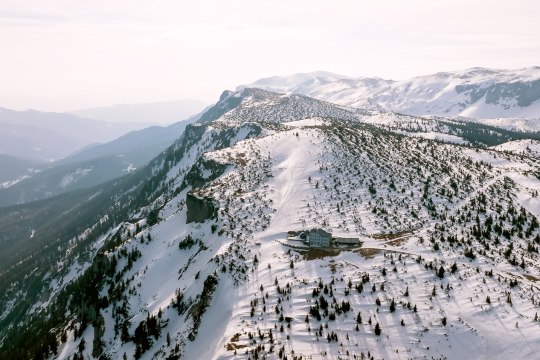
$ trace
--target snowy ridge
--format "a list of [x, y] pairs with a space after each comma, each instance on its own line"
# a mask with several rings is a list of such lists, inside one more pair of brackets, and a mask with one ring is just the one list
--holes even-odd
[[[364, 113], [359, 110], [348, 108], [296, 94], [284, 94], [251, 88], [245, 88], [241, 90], [233, 93], [225, 92], [222, 96], [220, 101], [201, 118], [203, 122], [217, 120], [236, 123], [249, 122], [269, 122], [275, 124], [302, 119], [317, 117], [323, 118], [328, 117], [339, 119], [345, 121], [356, 121], [359, 114]], [[210, 114], [213, 116], [204, 116]]]
[[540, 131], [540, 120], [537, 113], [534, 118], [501, 118], [483, 119], [479, 119], [478, 122], [488, 125], [506, 129], [521, 131]]
[[260, 88], [271, 91], [301, 94], [334, 103], [357, 108], [380, 109], [414, 115], [434, 115], [452, 117], [460, 116], [477, 119], [492, 118], [537, 118], [540, 111], [540, 66], [514, 70], [498, 70], [475, 68], [459, 71], [438, 73], [400, 81], [385, 80], [377, 78], [352, 78], [326, 73], [312, 73], [262, 79], [246, 86]]
[[517, 141], [512, 141], [501, 144], [493, 147], [494, 149], [505, 152], [509, 152], [521, 155], [529, 156], [537, 158], [540, 158], [540, 142], [536, 140], [515, 140]]

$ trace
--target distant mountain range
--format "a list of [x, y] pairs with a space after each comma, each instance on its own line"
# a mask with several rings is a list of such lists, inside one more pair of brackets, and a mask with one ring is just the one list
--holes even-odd
[[188, 119], [165, 127], [159, 126], [154, 126], [139, 130], [133, 131], [105, 144], [91, 145], [65, 158], [55, 162], [36, 165], [31, 169], [29, 164], [35, 164], [28, 160], [24, 161], [7, 155], [0, 155], [0, 165], [5, 163], [11, 169], [8, 174], [12, 177], [4, 176], [0, 177], [0, 207], [10, 205], [24, 203], [49, 197], [77, 189], [91, 187], [132, 172], [152, 159], [173, 143], [177, 138], [181, 136], [186, 126], [198, 120], [198, 114]]
[[187, 100], [168, 101], [138, 104], [118, 104], [111, 106], [86, 109], [72, 111], [69, 113], [79, 116], [109, 122], [138, 122], [158, 124], [170, 124], [189, 117], [202, 111], [208, 104], [200, 100], [186, 99]]
[[21, 158], [35, 159], [41, 161], [47, 161], [58, 160], [83, 147], [91, 144], [111, 141], [128, 132], [146, 127], [149, 124], [133, 123], [114, 123], [84, 118], [69, 114], [34, 111], [36, 110], [18, 111], [0, 108], [0, 154], [12, 155]]
[[385, 110], [412, 115], [433, 115], [449, 117], [466, 117], [476, 119], [515, 118], [540, 118], [540, 66], [514, 70], [499, 70], [480, 68], [474, 68], [461, 71], [443, 72], [397, 81], [366, 77], [362, 78], [355, 78], [324, 72], [317, 72], [265, 78], [238, 88], [253, 87], [283, 93], [296, 93], [342, 105], [360, 108]]
[[18, 111], [0, 108], [0, 153], [26, 159], [31, 159], [41, 162], [46, 162], [61, 159], [88, 146], [112, 141], [129, 132], [157, 125], [173, 124], [186, 119], [202, 111], [207, 104], [197, 100], [178, 100], [180, 101], [161, 102], [142, 104], [126, 104], [76, 111], [69, 113], [42, 112], [34, 110]]
[[[40, 112], [35, 110], [17, 111], [0, 108], [0, 165], [3, 170], [0, 176], [0, 207], [38, 200], [74, 190], [93, 186], [129, 173], [149, 161], [173, 143], [182, 133], [186, 125], [197, 120], [200, 115], [195, 115], [203, 109], [204, 103], [194, 100], [128, 105], [119, 105], [81, 111], [89, 117], [63, 113]], [[155, 126], [164, 122], [174, 123], [167, 126]]]

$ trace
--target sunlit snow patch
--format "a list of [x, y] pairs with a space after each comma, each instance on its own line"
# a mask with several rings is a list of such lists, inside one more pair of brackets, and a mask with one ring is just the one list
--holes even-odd
[[75, 182], [87, 175], [90, 171], [92, 171], [93, 167], [88, 168], [84, 169], [79, 168], [74, 172], [63, 177], [60, 183], [60, 187], [65, 188]]
[[330, 124], [326, 121], [322, 119], [318, 118], [307, 118], [309, 119], [304, 119], [285, 123], [285, 125], [293, 126], [293, 127], [314, 126], [321, 126], [328, 125]]

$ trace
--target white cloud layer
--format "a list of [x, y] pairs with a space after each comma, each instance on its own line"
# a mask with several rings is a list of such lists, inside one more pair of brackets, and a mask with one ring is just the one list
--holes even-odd
[[344, 1], [295, 0], [249, 1], [168, 1], [101, 0], [92, 2], [76, 0], [1, 0], [0, 5], [0, 106], [61, 111], [117, 103], [131, 103], [190, 98], [214, 101], [222, 90], [266, 76], [323, 70], [354, 76], [375, 76], [398, 79], [433, 72], [479, 66], [498, 68], [514, 68], [537, 65], [540, 58], [540, 32], [537, 25], [540, 2], [520, 0], [436, 1], [428, 0]]

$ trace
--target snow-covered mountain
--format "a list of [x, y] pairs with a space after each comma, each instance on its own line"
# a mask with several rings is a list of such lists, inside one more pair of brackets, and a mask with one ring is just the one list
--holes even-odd
[[[19, 207], [0, 209], [0, 225], [2, 229], [0, 265], [0, 358], [102, 359], [272, 359], [533, 358], [540, 349], [538, 282], [540, 278], [539, 161], [534, 155], [506, 151], [524, 146], [534, 135], [435, 117], [425, 118], [338, 105], [297, 94], [279, 94], [247, 87], [238, 92], [227, 92], [167, 150], [135, 172], [103, 186]], [[337, 246], [327, 249], [308, 247], [297, 233], [320, 227], [338, 238], [358, 238], [362, 246]], [[489, 148], [512, 141], [508, 148]]]
[[451, 117], [459, 116], [478, 119], [509, 118], [540, 118], [540, 66], [514, 70], [497, 70], [481, 68], [474, 68], [461, 71], [443, 72], [400, 81], [385, 80], [378, 78], [352, 78], [323, 72], [319, 72], [261, 79], [246, 86], [284, 93], [296, 93], [347, 106], [370, 109], [380, 109], [413, 115], [433, 115]]

